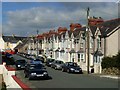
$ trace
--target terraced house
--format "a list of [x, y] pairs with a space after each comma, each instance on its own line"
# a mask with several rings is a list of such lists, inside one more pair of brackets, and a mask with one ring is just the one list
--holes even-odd
[[[87, 53], [87, 32], [86, 34], [87, 29], [89, 29], [89, 42], [90, 48], [89, 46], [90, 51], [89, 56], [90, 56], [89, 65], [90, 68], [94, 68], [94, 72], [97, 73], [101, 73], [101, 62], [103, 57], [105, 56], [109, 56], [117, 54], [120, 49], [120, 18], [115, 19], [106, 21], [104, 21], [100, 18], [91, 18], [91, 20], [89, 24], [89, 27], [83, 26], [77, 23], [75, 24], [71, 24], [70, 26], [70, 30], [64, 27], [59, 27], [57, 31], [53, 30], [50, 30], [49, 32], [41, 34], [37, 36], [37, 39], [33, 39], [39, 41], [38, 50], [39, 48], [39, 54], [45, 54], [47, 57], [56, 59], [57, 60], [61, 60], [65, 62], [71, 61], [72, 62], [76, 62], [80, 65], [83, 70], [87, 71], [87, 64], [88, 66]], [[35, 47], [37, 43], [36, 42], [32, 42], [34, 43], [34, 48], [32, 45], [32, 50], [36, 50]], [[31, 50], [30, 45], [31, 45], [29, 41], [29, 50]], [[35, 51], [34, 53], [31, 54], [35, 54]], [[28, 50], [27, 48], [26, 50]]]
[[0, 50], [14, 50], [14, 49], [18, 44], [22, 43], [22, 39], [23, 41], [26, 37], [15, 36], [14, 33], [12, 36], [8, 36], [0, 35]]

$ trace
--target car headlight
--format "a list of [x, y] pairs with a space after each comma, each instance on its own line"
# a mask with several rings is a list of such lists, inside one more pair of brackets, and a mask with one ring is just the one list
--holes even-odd
[[47, 72], [42, 73], [45, 74], [47, 74]]
[[74, 68], [70, 68], [70, 70], [76, 70]]
[[21, 65], [18, 65], [19, 68]]
[[31, 73], [31, 75], [36, 75], [36, 73]]

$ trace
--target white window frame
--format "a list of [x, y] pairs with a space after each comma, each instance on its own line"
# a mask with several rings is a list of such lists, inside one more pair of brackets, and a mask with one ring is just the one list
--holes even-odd
[[80, 53], [78, 53], [78, 62], [80, 62]]
[[80, 55], [80, 60], [83, 61], [84, 61], [84, 54], [82, 52]]

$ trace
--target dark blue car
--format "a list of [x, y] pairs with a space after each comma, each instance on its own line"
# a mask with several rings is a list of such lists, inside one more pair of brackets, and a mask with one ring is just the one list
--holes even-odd
[[22, 69], [24, 69], [26, 64], [26, 60], [22, 59], [18, 60], [17, 61], [16, 59], [15, 64], [17, 70]]
[[78, 64], [74, 62], [66, 62], [66, 63], [62, 65], [62, 70], [63, 72], [74, 73], [82, 73], [82, 69], [81, 69], [79, 65], [78, 67]]
[[28, 63], [25, 68], [24, 71], [25, 76], [27, 79], [28, 77], [30, 81], [30, 79], [39, 78], [46, 78], [44, 79], [48, 78], [48, 73], [46, 69], [43, 64], [39, 61], [33, 61], [29, 63]]

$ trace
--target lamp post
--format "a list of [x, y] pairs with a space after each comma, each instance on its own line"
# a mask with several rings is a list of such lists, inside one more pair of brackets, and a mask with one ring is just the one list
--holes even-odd
[[87, 36], [87, 74], [89, 74], [89, 62], [90, 58], [89, 54], [90, 52], [89, 48], [90, 44], [89, 37], [89, 12], [90, 10], [88, 6], [87, 11], [87, 30], [86, 28]]
[[[38, 43], [38, 36], [37, 39], [37, 58], [39, 53], [38, 50], [38, 45], [39, 41]], [[37, 37], [39, 32], [37, 29]]]

